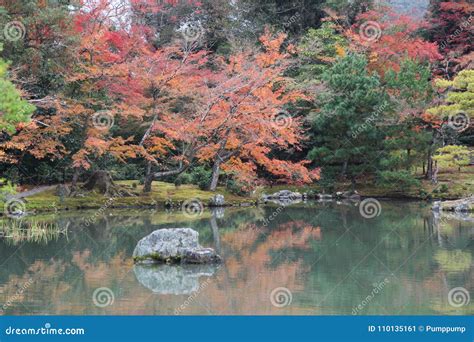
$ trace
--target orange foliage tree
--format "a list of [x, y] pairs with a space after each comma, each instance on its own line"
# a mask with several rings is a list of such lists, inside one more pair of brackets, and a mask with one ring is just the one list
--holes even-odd
[[[218, 70], [204, 80], [209, 86], [194, 88], [198, 95], [194, 106], [197, 110], [192, 113], [165, 113], [156, 121], [155, 129], [165, 135], [185, 144], [181, 158], [186, 159], [185, 165], [189, 165], [195, 160], [212, 164], [212, 177], [209, 190], [215, 190], [221, 169], [234, 174], [238, 179], [247, 183], [256, 178], [259, 166], [285, 181], [296, 183], [307, 183], [318, 177], [318, 170], [311, 172], [306, 167], [307, 161], [293, 162], [274, 159], [269, 156], [273, 150], [291, 147], [298, 148], [305, 135], [301, 128], [301, 120], [282, 110], [285, 104], [298, 98], [302, 95], [291, 89], [289, 80], [281, 75], [288, 64], [288, 53], [281, 51], [285, 35], [281, 34], [274, 38], [267, 31], [260, 39], [262, 46], [261, 51], [246, 50], [233, 54], [228, 61], [221, 60], [216, 61]], [[182, 172], [186, 166], [181, 166], [177, 171]]]

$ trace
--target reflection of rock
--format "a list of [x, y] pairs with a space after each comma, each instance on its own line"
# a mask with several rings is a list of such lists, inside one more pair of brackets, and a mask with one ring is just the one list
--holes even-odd
[[200, 290], [198, 289], [204, 285], [200, 283], [200, 277], [210, 277], [214, 275], [217, 269], [217, 265], [134, 265], [134, 272], [137, 279], [141, 284], [155, 293], [164, 294], [173, 294], [177, 295], [184, 294], [192, 294], [190, 293]]
[[453, 211], [455, 212], [447, 211], [437, 211], [433, 209], [433, 216], [435, 220], [435, 222], [443, 221], [456, 220], [468, 222], [474, 222], [474, 218], [470, 212], [466, 212], [460, 211], [459, 212]]
[[265, 202], [269, 201], [282, 206], [286, 206], [292, 204], [300, 203], [302, 200], [306, 199], [306, 194], [302, 194], [298, 192], [294, 192], [287, 190], [282, 190], [270, 195], [266, 195], [264, 194], [261, 199]]
[[450, 201], [438, 201], [433, 203], [432, 210], [435, 211], [452, 211], [461, 213], [464, 212], [474, 212], [474, 196], [458, 200]]
[[198, 241], [199, 233], [191, 228], [172, 228], [170, 229], [160, 229], [153, 232], [139, 241], [133, 253], [133, 258], [136, 263], [185, 263], [202, 264], [219, 262], [220, 258], [212, 248], [203, 248]]
[[220, 207], [225, 206], [225, 201], [224, 196], [220, 194], [215, 194], [217, 195], [212, 196], [210, 200], [209, 201], [209, 206], [214, 207]]
[[333, 196], [329, 194], [318, 194], [318, 199], [324, 201], [332, 200], [333, 198]]
[[220, 219], [224, 218], [225, 214], [225, 208], [223, 207], [215, 207], [217, 208], [212, 208], [211, 211], [212, 215], [217, 218]]
[[347, 199], [351, 200], [356, 201], [360, 200], [361, 197], [358, 192], [354, 190], [354, 191], [336, 192], [335, 197], [335, 198], [340, 199]]
[[437, 201], [433, 203], [432, 209], [435, 219], [452, 219], [470, 222], [474, 222], [474, 218], [473, 214], [474, 210], [474, 196], [458, 200], [450, 201]]

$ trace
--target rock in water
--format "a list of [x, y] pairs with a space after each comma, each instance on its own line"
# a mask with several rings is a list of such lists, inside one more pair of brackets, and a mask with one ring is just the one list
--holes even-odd
[[220, 207], [225, 206], [225, 200], [224, 196], [220, 194], [215, 194], [217, 195], [212, 196], [208, 204], [212, 207]]
[[190, 228], [172, 228], [168, 229], [160, 229], [153, 232], [139, 241], [133, 253], [133, 258], [135, 263], [149, 264], [150, 263], [161, 263], [206, 264], [220, 262], [221, 258], [215, 252], [212, 248], [204, 248], [199, 243], [199, 236], [198, 232]]
[[451, 201], [435, 201], [432, 207], [432, 210], [436, 212], [442, 211], [465, 212], [474, 212], [474, 196], [470, 197]]

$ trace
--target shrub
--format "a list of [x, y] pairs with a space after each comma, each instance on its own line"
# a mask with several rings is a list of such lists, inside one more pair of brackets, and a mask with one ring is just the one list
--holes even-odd
[[442, 184], [439, 189], [440, 192], [443, 193], [447, 193], [449, 189], [447, 185], [448, 184]]
[[4, 202], [5, 201], [7, 196], [16, 193], [16, 187], [9, 181], [4, 178], [0, 178], [0, 202]]
[[211, 181], [211, 179], [212, 173], [210, 169], [205, 167], [206, 166], [200, 166], [193, 168], [190, 172], [192, 183], [197, 185], [200, 189], [204, 190], [208, 188]]
[[420, 187], [421, 185], [420, 181], [413, 176], [410, 172], [406, 171], [383, 171], [378, 173], [377, 182], [378, 185], [385, 188], [394, 189], [407, 190], [416, 187]]

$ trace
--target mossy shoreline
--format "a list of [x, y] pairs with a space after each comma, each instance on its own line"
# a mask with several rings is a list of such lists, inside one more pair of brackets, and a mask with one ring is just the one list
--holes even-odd
[[[107, 196], [94, 192], [85, 192], [73, 197], [62, 197], [58, 196], [55, 189], [50, 189], [23, 199], [26, 211], [33, 213], [96, 209], [152, 209], [163, 210], [169, 208], [181, 208], [185, 204], [194, 201], [203, 207], [208, 207], [210, 199], [217, 194], [224, 195], [226, 206], [241, 207], [258, 205], [262, 194], [271, 194], [284, 189], [308, 194], [308, 199], [317, 199], [317, 194], [324, 193], [333, 194], [339, 191], [348, 191], [352, 186], [348, 183], [336, 183], [330, 193], [318, 183], [306, 186], [277, 185], [277, 186], [259, 188], [249, 196], [240, 196], [232, 193], [220, 186], [215, 192], [202, 190], [194, 185], [186, 185], [176, 186], [171, 183], [153, 181], [152, 191], [147, 194], [142, 193], [142, 186], [136, 181], [116, 181], [117, 185], [134, 195], [132, 196]], [[441, 174], [437, 185], [423, 179], [421, 188], [413, 189], [381, 188], [371, 183], [367, 184], [357, 184], [356, 189], [362, 198], [372, 197], [373, 198], [411, 201], [420, 200], [432, 201], [439, 200], [457, 200], [474, 194], [474, 167], [470, 167], [461, 173], [457, 173], [455, 178], [451, 173]]]

